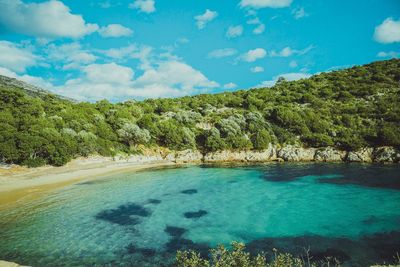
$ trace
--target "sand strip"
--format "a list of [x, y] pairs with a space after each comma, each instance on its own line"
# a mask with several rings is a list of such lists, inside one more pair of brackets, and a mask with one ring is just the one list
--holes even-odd
[[94, 179], [116, 173], [130, 171], [136, 171], [150, 168], [176, 165], [177, 164], [169, 161], [137, 162], [114, 161], [110, 158], [98, 157], [92, 157], [88, 158], [82, 158], [76, 159], [64, 166], [58, 167], [47, 166], [38, 168], [27, 168], [18, 166], [14, 166], [9, 169], [0, 169], [0, 210], [4, 209], [23, 201], [28, 201], [42, 196], [49, 191], [79, 182], [83, 180]]

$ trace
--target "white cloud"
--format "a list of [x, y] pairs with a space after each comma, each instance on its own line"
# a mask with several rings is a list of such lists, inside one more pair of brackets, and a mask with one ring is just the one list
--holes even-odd
[[226, 37], [229, 38], [235, 38], [241, 36], [243, 33], [243, 26], [239, 25], [235, 26], [230, 26], [227, 31], [226, 33]]
[[24, 72], [28, 68], [37, 65], [39, 58], [38, 56], [34, 55], [31, 51], [27, 49], [22, 47], [21, 45], [6, 41], [0, 41], [0, 66], [11, 70], [17, 72]]
[[19, 0], [2, 0], [0, 3], [1, 16], [0, 17], [0, 26], [12, 31], [40, 38], [54, 38], [61, 37], [78, 38], [94, 32], [98, 30], [98, 25], [86, 23], [81, 15], [72, 14], [70, 9], [60, 1], [55, 0], [38, 3], [25, 3]]
[[124, 37], [131, 36], [133, 33], [134, 32], [130, 29], [119, 24], [109, 24], [109, 25], [105, 27], [101, 27], [99, 30], [99, 34], [104, 37], [115, 37], [113, 38], [120, 37]]
[[104, 50], [98, 51], [108, 57], [115, 59], [122, 59], [130, 56], [139, 50], [139, 49], [137, 45], [129, 45], [125, 47], [116, 48], [112, 48], [107, 50]]
[[257, 73], [264, 72], [264, 68], [260, 66], [255, 66], [257, 67], [254, 67], [250, 69], [252, 71], [250, 72]]
[[16, 73], [6, 68], [0, 67], [0, 75], [3, 75], [8, 77], [17, 79], [25, 82], [39, 87], [45, 89], [52, 89], [53, 87], [53, 85], [47, 81], [40, 77], [37, 77], [25, 74], [23, 75], [19, 75]]
[[389, 43], [400, 42], [400, 20], [395, 21], [393, 18], [389, 17], [382, 22], [382, 24], [378, 25], [375, 29], [374, 35], [374, 39], [378, 42], [383, 43]]
[[260, 34], [264, 32], [265, 30], [265, 24], [262, 23], [258, 17], [254, 17], [254, 18], [247, 21], [247, 24], [252, 25], [257, 25], [256, 28], [253, 29], [253, 33], [256, 34]]
[[290, 67], [293, 68], [297, 67], [298, 65], [296, 61], [294, 60], [292, 60], [289, 64]]
[[208, 80], [202, 73], [183, 62], [177, 61], [163, 61], [155, 64], [145, 70], [142, 75], [135, 79], [133, 69], [113, 63], [107, 64], [94, 64], [87, 66], [83, 69], [83, 76], [79, 78], [67, 80], [66, 84], [57, 88], [56, 92], [79, 100], [94, 101], [106, 98], [115, 101], [125, 100], [129, 98], [143, 98], [174, 97], [197, 93], [219, 86], [216, 82]]
[[198, 88], [211, 88], [219, 86], [216, 82], [210, 81], [200, 72], [194, 69], [190, 66], [182, 62], [174, 61], [160, 62], [157, 67], [145, 71], [145, 73], [135, 81], [135, 85], [142, 87], [155, 87], [160, 84], [165, 85], [171, 87], [178, 87], [184, 93], [190, 93], [193, 89]]
[[256, 86], [257, 87], [273, 87], [280, 77], [284, 78], [287, 81], [293, 81], [308, 78], [312, 76], [311, 74], [307, 73], [285, 73], [274, 77], [273, 78], [272, 80], [263, 81], [262, 83]]
[[253, 31], [254, 34], [260, 34], [264, 32], [265, 30], [265, 24], [259, 24]]
[[297, 8], [292, 10], [292, 14], [296, 20], [297, 19], [303, 18], [309, 16], [305, 11], [303, 7], [299, 8]]
[[257, 8], [255, 9], [264, 8], [281, 8], [290, 6], [290, 5], [292, 2], [292, 0], [241, 0], [240, 5], [242, 7]]
[[294, 55], [301, 55], [305, 54], [314, 48], [314, 46], [310, 45], [304, 49], [300, 50], [293, 49], [289, 47], [285, 47], [280, 51], [271, 50], [273, 51], [269, 52], [269, 56], [274, 57], [288, 57]]
[[377, 57], [386, 58], [398, 58], [400, 56], [400, 52], [391, 51], [387, 52], [384, 52], [382, 51], [377, 54]]
[[129, 4], [129, 8], [134, 9], [138, 9], [142, 12], [147, 13], [152, 13], [156, 11], [155, 5], [155, 1], [153, 0], [135, 0], [133, 3]]
[[222, 49], [218, 49], [211, 51], [208, 55], [209, 58], [219, 58], [232, 56], [236, 54], [237, 54], [237, 50], [232, 48], [224, 48]]
[[48, 59], [52, 62], [56, 64], [59, 62], [62, 66], [61, 68], [64, 70], [73, 69], [79, 69], [83, 65], [92, 63], [96, 61], [97, 57], [89, 51], [82, 48], [80, 44], [76, 42], [72, 43], [69, 43], [58, 46], [54, 44], [51, 44], [46, 47], [45, 52]]
[[141, 63], [139, 67], [142, 70], [150, 68], [150, 62], [152, 59], [152, 53], [153, 49], [150, 46], [132, 44], [125, 47], [108, 49], [109, 50], [99, 50], [98, 53], [102, 54], [111, 59], [116, 60], [119, 62], [124, 62], [130, 59], [138, 59]]
[[266, 52], [264, 49], [260, 48], [257, 48], [253, 50], [250, 50], [247, 52], [241, 55], [241, 59], [247, 62], [253, 62], [257, 60], [265, 57], [267, 53]]
[[280, 51], [276, 52], [277, 51], [273, 50], [270, 52], [270, 56], [275, 57], [286, 57], [291, 56], [294, 52], [290, 47], [286, 47], [284, 48]]
[[196, 21], [196, 26], [197, 24], [198, 29], [202, 29], [205, 28], [206, 24], [210, 22], [215, 19], [218, 15], [218, 13], [214, 11], [208, 9], [205, 11], [206, 12], [202, 14], [194, 17]]
[[115, 63], [110, 63], [108, 64], [92, 64], [87, 66], [83, 68], [83, 71], [86, 75], [88, 81], [97, 83], [124, 84], [129, 83], [135, 74], [131, 68], [122, 66]]
[[237, 88], [237, 85], [235, 83], [231, 82], [223, 85], [223, 89], [233, 89]]

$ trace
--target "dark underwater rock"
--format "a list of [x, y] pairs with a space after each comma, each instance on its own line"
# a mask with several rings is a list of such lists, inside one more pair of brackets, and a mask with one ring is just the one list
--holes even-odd
[[184, 216], [187, 218], [195, 219], [193, 218], [199, 218], [206, 215], [207, 213], [208, 215], [208, 212], [204, 210], [198, 210], [200, 211], [192, 212], [186, 212], [185, 211]]

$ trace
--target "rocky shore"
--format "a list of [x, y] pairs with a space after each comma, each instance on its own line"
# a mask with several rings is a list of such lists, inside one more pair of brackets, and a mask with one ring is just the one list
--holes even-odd
[[259, 151], [252, 150], [244, 151], [234, 151], [226, 150], [202, 154], [202, 153], [196, 150], [170, 151], [155, 151], [141, 155], [133, 155], [126, 157], [117, 156], [113, 159], [117, 161], [136, 162], [141, 162], [145, 163], [159, 161], [167, 161], [179, 163], [199, 163], [236, 162], [268, 162], [273, 161], [284, 162], [363, 162], [368, 163], [372, 162], [383, 163], [398, 163], [400, 160], [400, 151], [392, 147], [363, 148], [356, 151], [346, 151], [337, 149], [332, 147], [318, 148], [306, 148], [288, 145], [283, 147], [270, 144], [267, 149]]

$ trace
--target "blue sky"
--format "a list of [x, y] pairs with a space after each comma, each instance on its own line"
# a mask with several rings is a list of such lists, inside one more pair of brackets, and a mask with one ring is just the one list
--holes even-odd
[[84, 101], [95, 101], [106, 98], [114, 102], [134, 98], [169, 97], [226, 91], [273, 85], [279, 75], [291, 80], [303, 78], [319, 72], [368, 63], [400, 56], [400, 0], [329, 0], [325, 1], [295, 0], [120, 0], [85, 1], [69, 0], [56, 1], [0, 0], [0, 74], [21, 79], [60, 94]]

